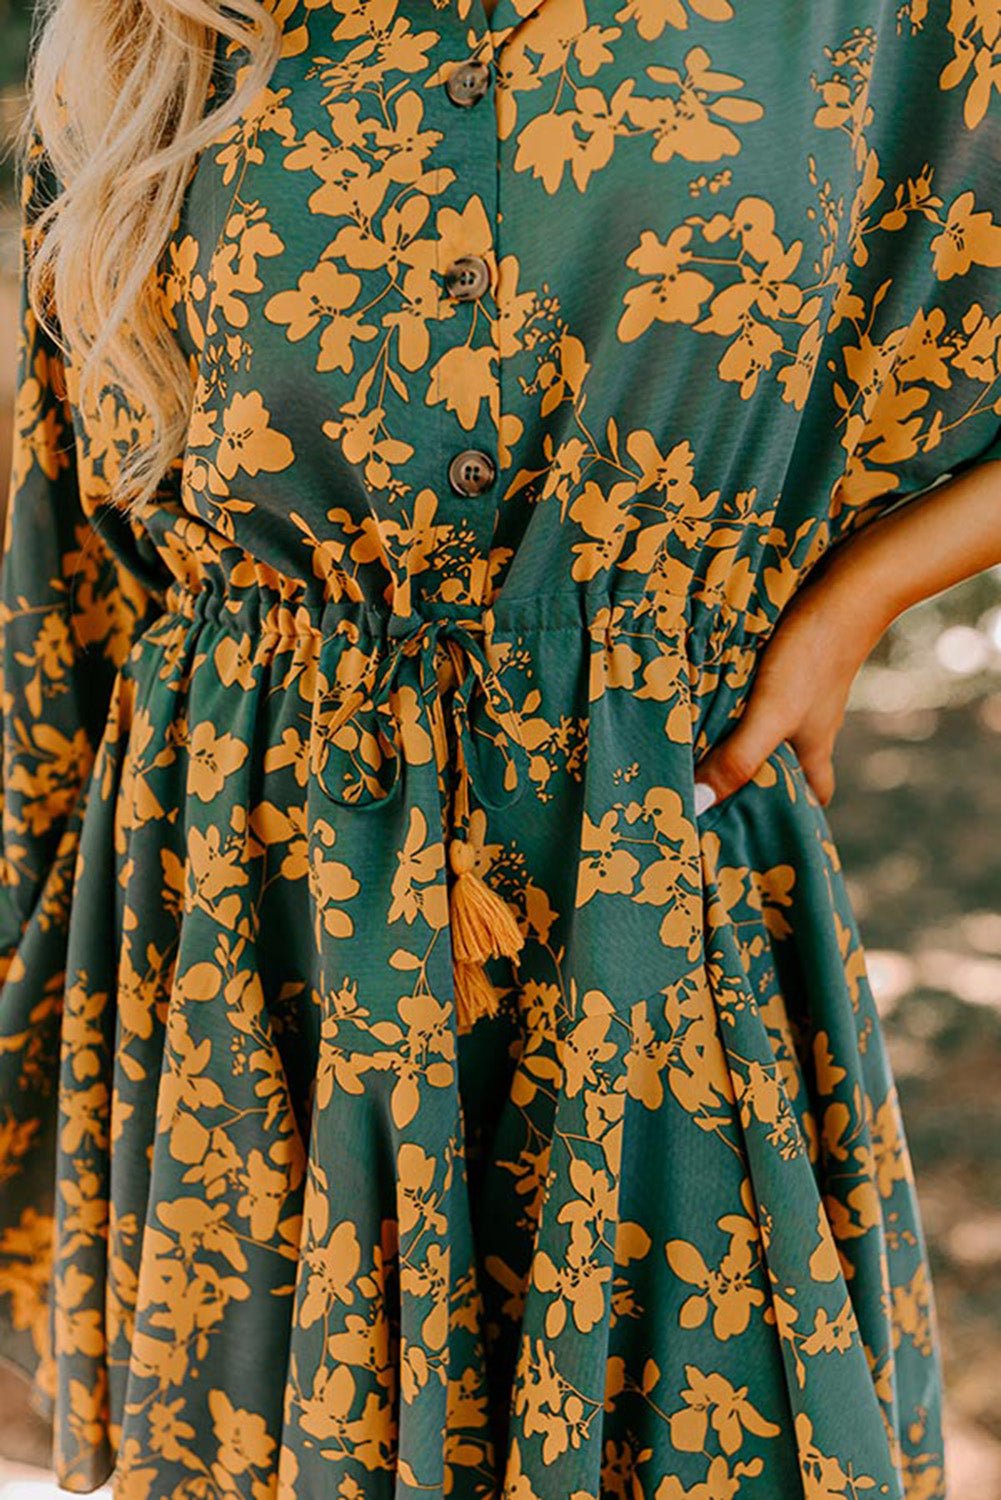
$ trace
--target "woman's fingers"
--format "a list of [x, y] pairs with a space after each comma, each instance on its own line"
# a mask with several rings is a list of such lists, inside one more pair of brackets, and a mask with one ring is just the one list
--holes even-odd
[[806, 778], [821, 805], [827, 806], [833, 797], [835, 786], [832, 743], [828, 737], [822, 742], [798, 743], [796, 733], [779, 717], [774, 704], [768, 707], [762, 694], [758, 703], [750, 702], [736, 728], [705, 755], [695, 768], [695, 809], [698, 817], [711, 806], [731, 795], [753, 777], [764, 761], [784, 738], [788, 738], [796, 752]]
[[804, 773], [819, 802], [825, 806], [831, 802], [835, 788], [835, 777], [830, 750], [803, 752], [797, 751]]
[[695, 768], [695, 806], [697, 815], [729, 796], [750, 780], [761, 765], [787, 734], [786, 711], [761, 693], [755, 694], [753, 690], [737, 726], [699, 761]]

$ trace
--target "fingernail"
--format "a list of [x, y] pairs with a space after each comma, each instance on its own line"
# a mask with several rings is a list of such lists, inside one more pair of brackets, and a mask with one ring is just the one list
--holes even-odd
[[708, 782], [696, 781], [694, 787], [695, 812], [698, 817], [715, 803], [717, 798], [714, 788]]

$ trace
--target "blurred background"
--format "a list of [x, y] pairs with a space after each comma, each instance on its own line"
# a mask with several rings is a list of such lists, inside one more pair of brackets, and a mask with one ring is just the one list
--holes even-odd
[[12, 281], [17, 269], [16, 222], [11, 225], [10, 206], [13, 188], [13, 163], [10, 150], [10, 136], [19, 115], [21, 104], [21, 84], [29, 36], [31, 0], [0, 0], [0, 300], [0, 497], [5, 498], [10, 461], [10, 425], [8, 415], [14, 377], [13, 363], [9, 349], [15, 327], [16, 307], [12, 300]]
[[[955, 1500], [1001, 1500], [1001, 576], [996, 569], [909, 610], [884, 637], [858, 676], [834, 757], [838, 788], [828, 810], [858, 917], [899, 1088], [930, 1246], [946, 1365], [950, 1496]], [[0, 497], [7, 487], [16, 330], [17, 231], [10, 136], [23, 104], [20, 86], [28, 41], [30, 0], [0, 0]], [[46, 1500], [59, 1494], [39, 1468], [4, 1466], [0, 1460], [0, 1500]]]

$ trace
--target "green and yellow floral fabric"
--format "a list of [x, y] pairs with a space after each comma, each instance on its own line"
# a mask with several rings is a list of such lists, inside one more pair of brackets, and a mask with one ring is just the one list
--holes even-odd
[[[788, 740], [735, 795], [695, 817], [693, 763], [740, 715], [762, 646], [814, 563], [891, 505], [1001, 451], [1001, 70], [994, 0], [500, 0], [489, 19], [477, 0], [272, 0], [285, 42], [269, 84], [199, 155], [157, 275], [164, 315], [197, 380], [186, 446], [139, 517], [106, 503], [114, 467], [151, 420], [115, 385], [84, 409], [73, 364], [22, 305], [16, 440], [0, 594], [3, 738], [0, 915], [0, 1346], [52, 1419], [58, 1480], [78, 1493], [110, 1480], [120, 1500], [835, 1500], [933, 1500], [944, 1495], [940, 1353], [913, 1173], [856, 922], [828, 823]], [[501, 1006], [469, 1027], [456, 1024], [447, 848], [456, 832], [473, 842], [477, 872], [516, 912], [523, 950], [487, 963]], [[496, 460], [496, 483], [472, 497], [452, 490], [450, 460], [468, 447]], [[485, 258], [492, 282], [478, 300], [450, 296], [445, 273], [463, 255]], [[458, 106], [445, 83], [471, 57], [490, 69], [483, 97]], [[24, 181], [24, 251], [47, 177], [39, 154]], [[247, 58], [220, 42], [211, 108]]]

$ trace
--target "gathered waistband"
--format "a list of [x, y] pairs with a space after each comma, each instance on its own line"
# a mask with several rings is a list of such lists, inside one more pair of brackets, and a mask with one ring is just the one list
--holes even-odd
[[[712, 626], [715, 611], [697, 606], [693, 614], [689, 599], [660, 599], [649, 592], [630, 596], [582, 586], [527, 596], [507, 596], [501, 591], [490, 604], [460, 603], [416, 597], [409, 614], [396, 614], [388, 603], [360, 599], [286, 600], [264, 584], [231, 590], [218, 587], [213, 579], [196, 590], [181, 580], [173, 580], [163, 594], [163, 610], [157, 619], [175, 615], [196, 623], [209, 623], [233, 633], [272, 637], [328, 636], [342, 631], [345, 623], [355, 626], [366, 638], [388, 640], [410, 633], [421, 625], [472, 620], [483, 624], [492, 635], [507, 636], [564, 631], [586, 634], [602, 624], [612, 625], [625, 614], [643, 622], [651, 634], [676, 639], [702, 633]], [[665, 615], [674, 621], [673, 628], [665, 628]]]

